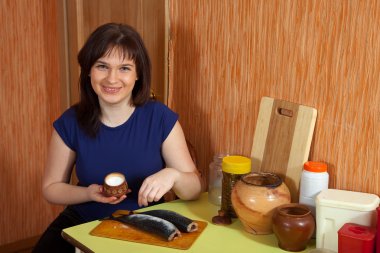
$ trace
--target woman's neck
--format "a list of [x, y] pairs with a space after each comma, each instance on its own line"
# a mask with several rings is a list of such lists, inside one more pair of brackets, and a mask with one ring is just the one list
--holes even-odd
[[129, 104], [125, 105], [123, 105], [117, 104], [119, 105], [109, 106], [100, 105], [101, 109], [101, 115], [100, 119], [102, 123], [110, 127], [116, 127], [123, 124], [124, 123], [128, 120], [134, 111], [135, 110], [135, 106]]

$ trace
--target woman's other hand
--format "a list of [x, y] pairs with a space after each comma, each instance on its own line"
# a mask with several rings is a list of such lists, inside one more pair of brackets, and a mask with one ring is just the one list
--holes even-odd
[[147, 206], [149, 202], [158, 201], [166, 193], [170, 190], [173, 189], [175, 193], [180, 199], [187, 200], [197, 199], [201, 191], [201, 184], [199, 174], [189, 152], [182, 129], [178, 121], [177, 121], [171, 132], [163, 143], [162, 148], [162, 154], [167, 167], [145, 179], [139, 191], [138, 200], [138, 204], [141, 206]]
[[170, 168], [166, 168], [146, 178], [143, 183], [140, 189], [138, 196], [138, 202], [139, 206], [147, 206], [148, 202], [159, 201], [165, 193], [169, 191], [177, 180], [180, 172], [178, 170]]

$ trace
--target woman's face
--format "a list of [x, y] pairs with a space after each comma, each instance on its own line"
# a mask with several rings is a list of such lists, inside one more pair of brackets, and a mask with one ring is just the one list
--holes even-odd
[[123, 104], [128, 105], [130, 101], [135, 82], [138, 79], [135, 62], [124, 57], [122, 50], [114, 49], [108, 54], [98, 59], [91, 68], [90, 75], [92, 87], [98, 97], [100, 105], [110, 105]]

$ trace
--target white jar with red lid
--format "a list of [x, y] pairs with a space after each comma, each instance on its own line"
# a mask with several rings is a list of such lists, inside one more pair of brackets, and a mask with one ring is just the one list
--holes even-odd
[[322, 162], [309, 161], [304, 164], [304, 167], [301, 175], [299, 203], [307, 205], [310, 209], [315, 218], [316, 213], [315, 210], [316, 205], [315, 200], [317, 195], [324, 189], [328, 189], [329, 175], [327, 171], [327, 164]]

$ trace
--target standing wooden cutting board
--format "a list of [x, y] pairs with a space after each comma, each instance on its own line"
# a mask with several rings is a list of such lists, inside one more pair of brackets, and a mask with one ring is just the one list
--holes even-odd
[[263, 97], [261, 101], [254, 138], [251, 154], [252, 162], [252, 172], [270, 172], [275, 173], [282, 177], [285, 183], [289, 188], [293, 202], [298, 202], [299, 186], [303, 165], [308, 159], [313, 134], [317, 115], [317, 110], [314, 108], [268, 97]]

